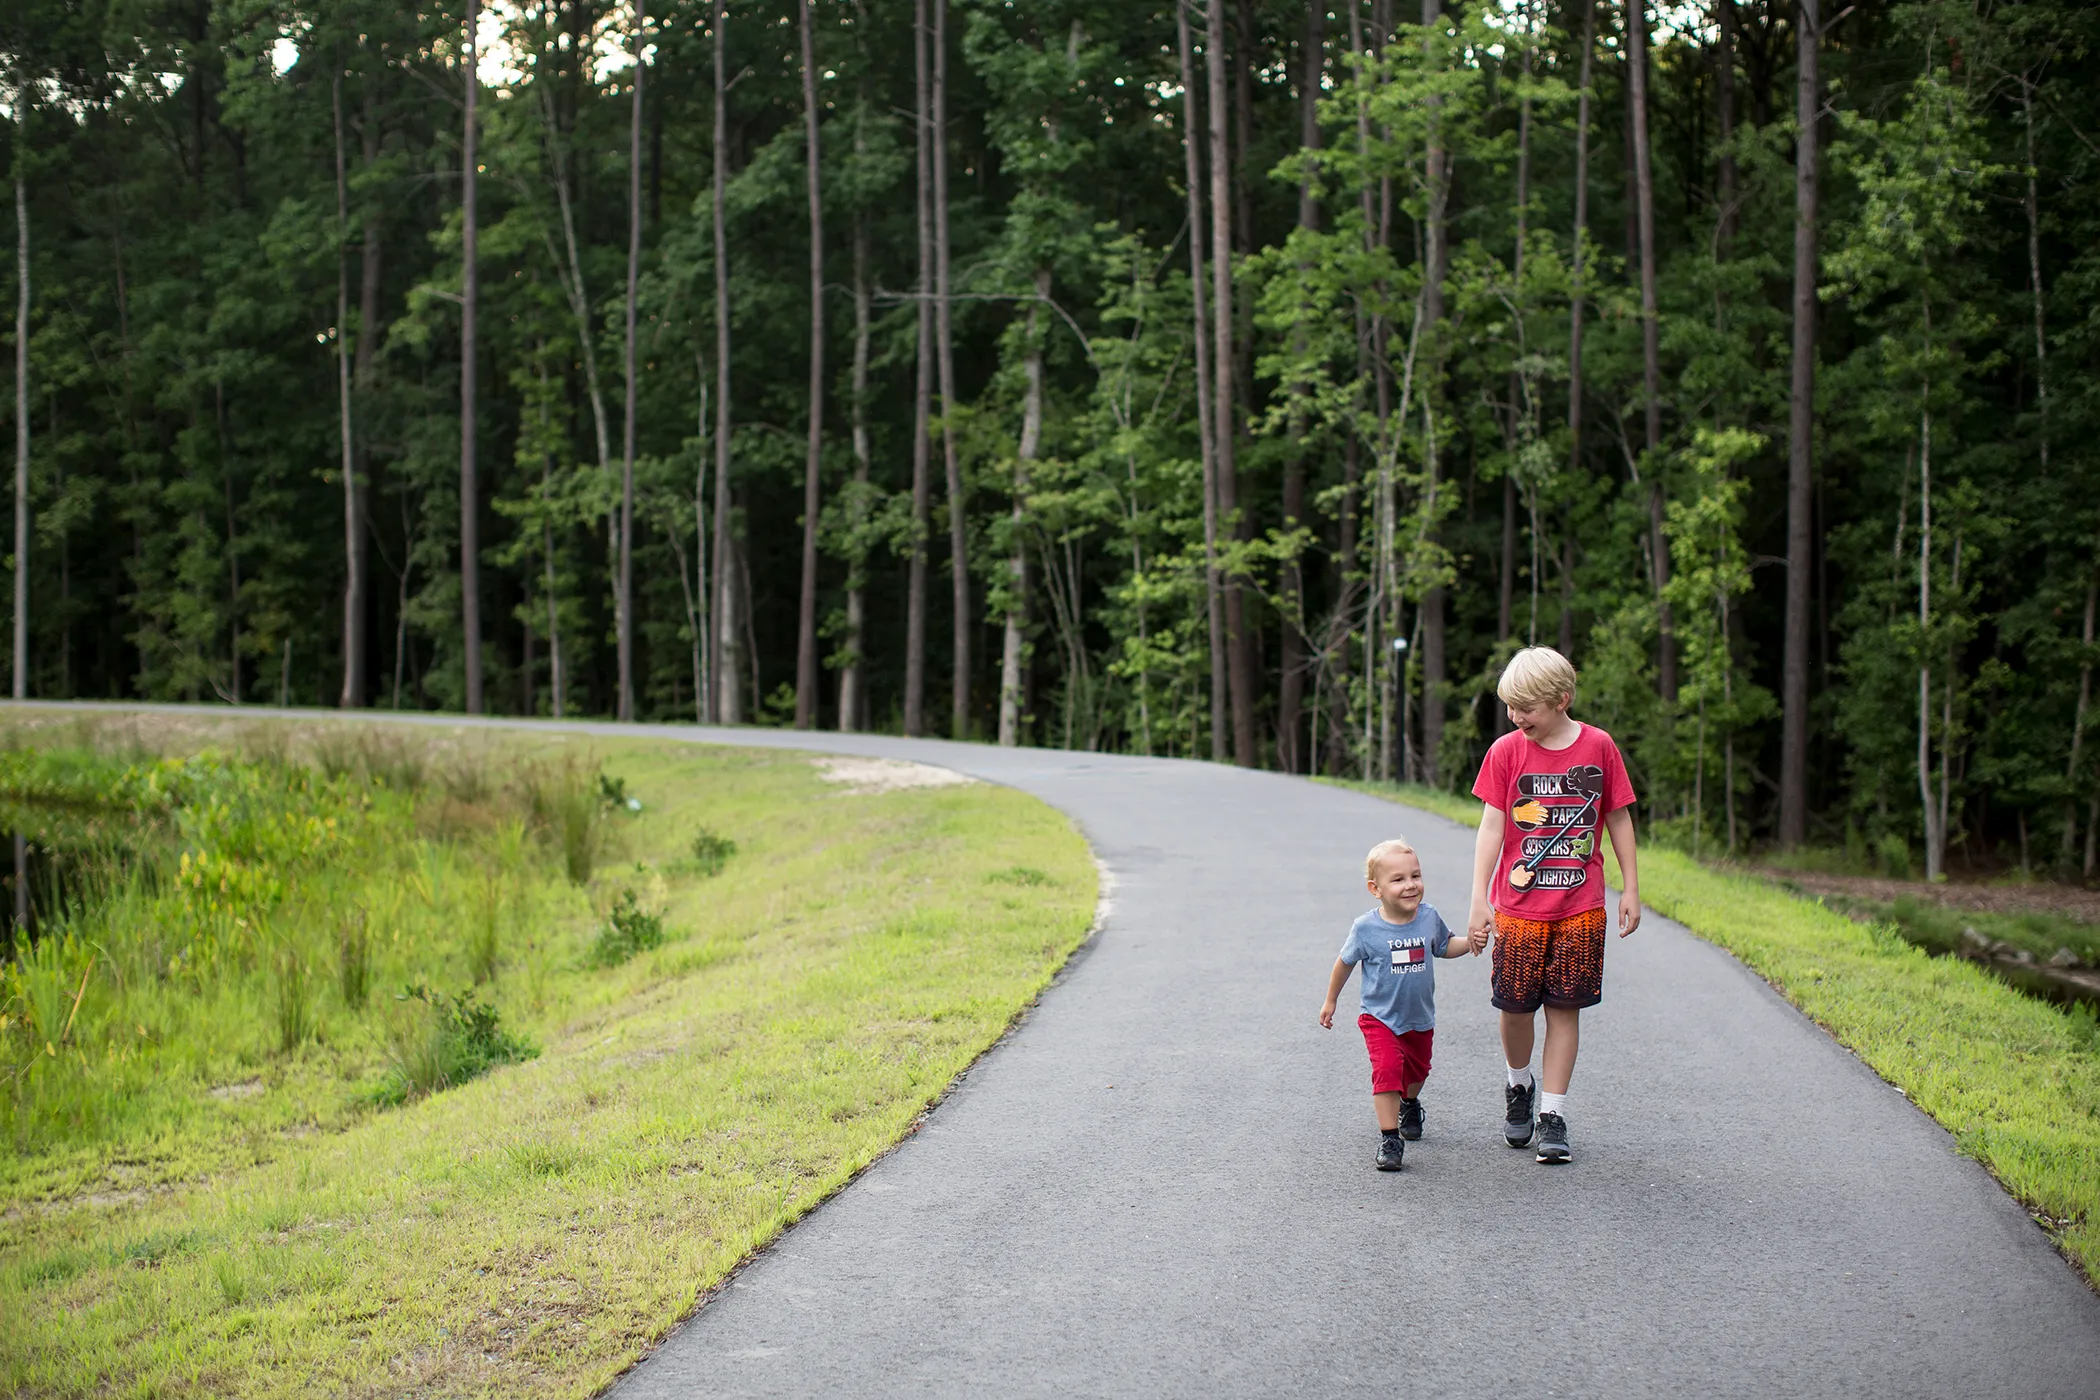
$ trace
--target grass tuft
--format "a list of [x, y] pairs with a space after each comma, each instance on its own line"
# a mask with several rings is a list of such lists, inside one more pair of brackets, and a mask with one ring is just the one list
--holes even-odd
[[503, 1028], [497, 1008], [480, 1002], [472, 991], [446, 997], [418, 984], [407, 988], [395, 998], [402, 1005], [390, 1028], [389, 1053], [394, 1067], [374, 1095], [379, 1104], [395, 1105], [466, 1083], [495, 1067], [529, 1060], [539, 1053], [536, 1046]]
[[616, 967], [643, 952], [660, 947], [666, 937], [661, 915], [642, 908], [633, 890], [622, 890], [601, 926], [588, 958], [589, 965], [601, 968]]
[[690, 842], [690, 866], [693, 872], [706, 877], [712, 877], [721, 873], [737, 849], [733, 840], [706, 827], [700, 827]]

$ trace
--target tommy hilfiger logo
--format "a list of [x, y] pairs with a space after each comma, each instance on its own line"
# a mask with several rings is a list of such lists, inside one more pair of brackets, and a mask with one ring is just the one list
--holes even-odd
[[1421, 940], [1401, 941], [1389, 941], [1392, 967], [1398, 971], [1415, 971], [1426, 965], [1427, 954], [1425, 945]]

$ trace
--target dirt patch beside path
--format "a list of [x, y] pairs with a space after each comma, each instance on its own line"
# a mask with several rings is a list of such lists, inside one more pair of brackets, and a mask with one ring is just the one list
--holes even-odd
[[925, 764], [891, 759], [841, 756], [816, 759], [813, 763], [823, 781], [841, 786], [849, 793], [880, 793], [900, 790], [967, 785], [977, 781], [954, 770]]

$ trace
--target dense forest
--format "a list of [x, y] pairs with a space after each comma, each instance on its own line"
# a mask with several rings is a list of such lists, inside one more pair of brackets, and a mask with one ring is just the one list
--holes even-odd
[[1163, 754], [1461, 788], [1502, 721], [1492, 680], [1516, 646], [1557, 644], [1584, 670], [1580, 713], [1621, 738], [1652, 825], [1702, 850], [1840, 843], [1892, 870], [2018, 867], [2092, 874], [2100, 804], [2089, 724], [2100, 549], [2100, 104], [2093, 5], [1735, 0], [1656, 9], [1583, 0], [1310, 0], [550, 0], [403, 8], [370, 0], [15, 0], [0, 27], [17, 241], [14, 693], [836, 726]]

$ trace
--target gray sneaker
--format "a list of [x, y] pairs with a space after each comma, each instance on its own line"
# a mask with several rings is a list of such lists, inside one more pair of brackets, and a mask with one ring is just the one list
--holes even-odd
[[1403, 1098], [1401, 1102], [1398, 1121], [1400, 1136], [1406, 1140], [1417, 1140], [1422, 1136], [1424, 1124], [1424, 1115], [1423, 1108], [1418, 1098], [1412, 1099]]
[[1536, 1161], [1543, 1163], [1565, 1163], [1572, 1159], [1566, 1123], [1562, 1115], [1546, 1112], [1538, 1116]]
[[1506, 1088], [1505, 1140], [1511, 1149], [1522, 1149], [1531, 1145], [1534, 1136], [1536, 1085], [1535, 1079], [1533, 1084], [1525, 1086], [1510, 1086]]
[[1378, 1171], [1395, 1172], [1402, 1170], [1404, 1154], [1404, 1142], [1397, 1136], [1382, 1136], [1375, 1163]]

